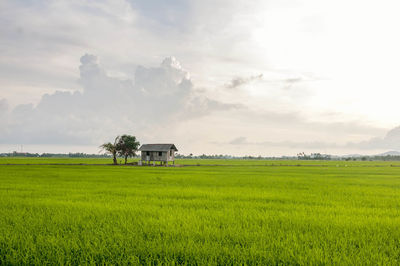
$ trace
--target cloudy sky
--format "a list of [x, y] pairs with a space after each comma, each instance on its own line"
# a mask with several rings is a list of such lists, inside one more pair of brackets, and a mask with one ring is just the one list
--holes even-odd
[[30, 152], [99, 152], [98, 146], [120, 134], [132, 134], [137, 136], [141, 143], [175, 143], [181, 153], [210, 154], [258, 155], [268, 156], [315, 152], [338, 154], [360, 153], [371, 154], [392, 150], [400, 150], [400, 82], [398, 76], [400, 57], [400, 38], [397, 31], [400, 21], [398, 1], [340, 0], [335, 1], [307, 0], [230, 1], [188, 0], [122, 0], [76, 1], [2, 0], [0, 4], [0, 153], [23, 149]]

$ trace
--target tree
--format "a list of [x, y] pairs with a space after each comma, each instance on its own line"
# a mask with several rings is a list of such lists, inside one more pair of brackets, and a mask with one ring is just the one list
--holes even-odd
[[110, 142], [102, 144], [100, 147], [103, 150], [107, 152], [105, 153], [111, 154], [113, 157], [113, 161], [114, 165], [117, 165], [118, 163], [116, 158], [118, 150], [117, 146], [119, 138], [121, 137], [117, 136], [114, 141], [114, 144], [113, 144]]
[[137, 151], [140, 144], [137, 140], [135, 136], [127, 135], [123, 135], [119, 137], [117, 137], [118, 139], [116, 144], [117, 150], [119, 155], [124, 157], [125, 161], [125, 164], [127, 164], [127, 160], [129, 156], [130, 157], [136, 156], [136, 151]]

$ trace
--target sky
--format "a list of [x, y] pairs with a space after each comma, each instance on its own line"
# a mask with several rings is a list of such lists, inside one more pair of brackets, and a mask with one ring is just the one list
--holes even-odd
[[392, 150], [400, 150], [400, 120], [399, 116], [400, 82], [397, 71], [400, 58], [400, 38], [397, 33], [400, 22], [398, 1], [342, 0], [333, 1], [317, 0], [218, 1], [202, 0], [120, 0], [78, 1], [0, 0], [0, 152], [20, 151], [29, 152], [77, 152], [98, 153], [101, 143], [112, 141], [117, 135], [128, 134], [135, 135], [141, 143], [175, 143], [181, 154], [220, 154], [266, 156], [295, 155], [300, 152], [343, 155], [348, 154], [375, 154]]

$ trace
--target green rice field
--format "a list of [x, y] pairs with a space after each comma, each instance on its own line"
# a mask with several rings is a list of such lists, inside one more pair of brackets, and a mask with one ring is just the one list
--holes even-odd
[[29, 264], [48, 265], [71, 264], [92, 264], [239, 265], [400, 265], [400, 162], [291, 161], [225, 160], [180, 160], [175, 163], [183, 167], [111, 166], [111, 159], [86, 159], [0, 158], [0, 265]]

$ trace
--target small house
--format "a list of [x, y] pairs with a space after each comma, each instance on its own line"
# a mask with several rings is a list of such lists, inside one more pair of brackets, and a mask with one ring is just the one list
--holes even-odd
[[173, 144], [143, 144], [139, 149], [140, 152], [141, 150], [141, 163], [145, 162], [149, 165], [152, 161], [154, 165], [157, 161], [163, 164], [168, 165], [169, 162], [172, 162], [174, 165], [175, 153], [177, 151], [178, 151], [175, 145]]

